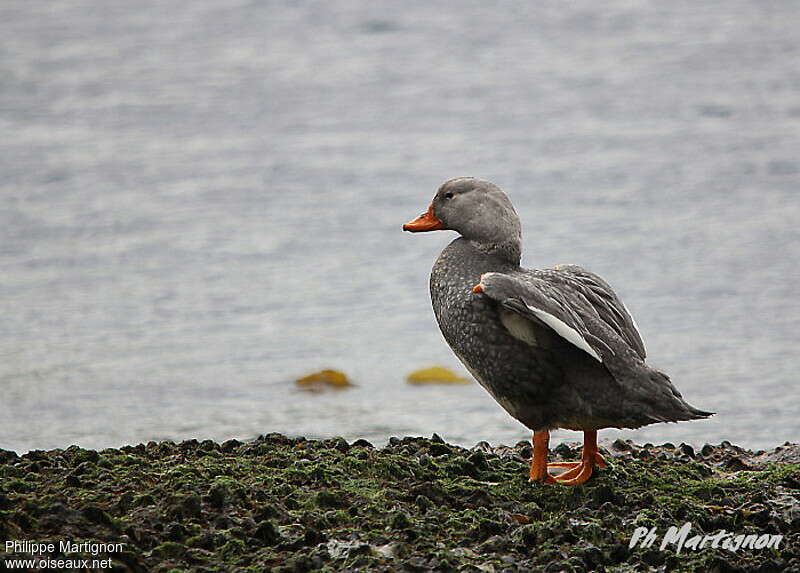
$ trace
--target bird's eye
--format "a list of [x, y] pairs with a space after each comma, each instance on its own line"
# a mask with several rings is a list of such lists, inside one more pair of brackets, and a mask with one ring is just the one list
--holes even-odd
[[446, 192], [444, 195], [444, 196], [446, 199], [450, 199], [454, 196], [452, 192]]

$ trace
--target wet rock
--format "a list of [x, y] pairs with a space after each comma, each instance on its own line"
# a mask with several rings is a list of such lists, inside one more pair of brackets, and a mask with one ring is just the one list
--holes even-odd
[[408, 516], [403, 512], [399, 511], [394, 511], [390, 516], [388, 522], [388, 526], [392, 529], [398, 530], [410, 528], [412, 525], [412, 523]]
[[214, 518], [213, 525], [215, 529], [222, 530], [227, 530], [233, 528], [234, 522], [229, 516], [225, 515], [219, 515]]
[[211, 506], [219, 509], [227, 505], [233, 497], [232, 492], [226, 484], [217, 483], [208, 490], [207, 499]]
[[159, 545], [152, 550], [152, 555], [164, 560], [173, 560], [182, 558], [186, 552], [186, 547], [179, 543], [171, 541], [167, 541]]
[[195, 547], [211, 551], [215, 550], [217, 547], [222, 545], [225, 541], [224, 535], [218, 532], [206, 531], [198, 535], [191, 537], [186, 540], [186, 545], [190, 547]]
[[133, 507], [134, 499], [134, 494], [128, 491], [123, 493], [112, 506], [114, 514], [122, 514], [126, 513]]
[[224, 442], [220, 447], [220, 451], [227, 453], [231, 453], [237, 450], [242, 444], [239, 440], [231, 439]]
[[489, 466], [487, 462], [483, 451], [478, 450], [468, 454], [467, 461], [476, 469], [480, 471], [485, 471], [489, 469]]
[[189, 452], [193, 452], [198, 449], [199, 445], [199, 441], [196, 439], [188, 439], [190, 440], [185, 440], [179, 443], [177, 446], [180, 451], [185, 453]]
[[166, 441], [158, 443], [157, 448], [157, 452], [159, 456], [167, 456], [172, 454], [176, 452], [177, 450], [175, 443], [171, 441]]
[[543, 569], [544, 573], [577, 573], [573, 565], [566, 561], [552, 561]]
[[178, 542], [183, 541], [187, 536], [187, 530], [182, 524], [178, 523], [170, 523], [164, 531], [165, 536], [168, 540]]
[[722, 466], [725, 470], [738, 472], [739, 471], [751, 471], [754, 469], [746, 463], [741, 457], [737, 456], [731, 456], [723, 462]]
[[150, 494], [147, 493], [140, 495], [134, 499], [133, 504], [134, 507], [144, 507], [156, 504], [155, 503], [155, 498]]
[[175, 501], [172, 502], [168, 508], [168, 514], [174, 518], [195, 518], [200, 517], [202, 510], [202, 503], [199, 495], [193, 494], [178, 497]]
[[639, 557], [641, 562], [653, 567], [659, 566], [663, 564], [667, 556], [663, 552], [656, 549], [651, 549], [643, 552]]
[[485, 453], [493, 453], [493, 448], [487, 441], [481, 441], [471, 448], [474, 451], [481, 451]]
[[111, 519], [107, 513], [100, 507], [93, 505], [88, 505], [82, 508], [81, 512], [84, 518], [93, 523], [100, 524], [108, 526], [112, 524]]
[[435, 456], [433, 457], [448, 455], [452, 453], [451, 449], [446, 445], [442, 443], [436, 442], [432, 442], [429, 446], [428, 450], [431, 456]]
[[599, 504], [609, 503], [613, 505], [616, 505], [620, 503], [619, 497], [609, 484], [599, 484], [594, 490], [594, 500]]
[[219, 450], [219, 445], [214, 442], [215, 441], [209, 440], [204, 440], [198, 445], [198, 449], [205, 452], [215, 451]]
[[78, 450], [73, 457], [71, 462], [73, 466], [77, 466], [85, 462], [96, 463], [99, 459], [99, 455], [97, 451], [91, 450]]
[[786, 487], [794, 489], [800, 489], [800, 470], [797, 473], [785, 476], [782, 478], [781, 483]]
[[482, 553], [500, 553], [508, 550], [510, 543], [509, 539], [500, 535], [493, 535], [478, 545], [477, 552]]
[[357, 556], [370, 554], [374, 551], [369, 544], [357, 540], [349, 541], [334, 539], [327, 542], [326, 546], [327, 551], [331, 558], [335, 560], [342, 559], [351, 559]]
[[567, 444], [562, 442], [559, 445], [552, 449], [552, 453], [557, 457], [562, 459], [569, 460], [575, 458], [573, 451]]
[[677, 449], [678, 452], [691, 458], [691, 459], [695, 459], [696, 455], [694, 450], [692, 446], [683, 442]]
[[631, 450], [630, 444], [620, 439], [616, 439], [612, 444], [612, 449], [621, 452], [626, 452]]
[[[55, 452], [36, 452], [0, 466], [0, 535], [7, 538], [112, 537], [125, 540], [127, 549], [117, 563], [134, 571], [295, 570], [502, 571], [596, 571], [617, 569], [671, 571], [683, 566], [673, 555], [626, 547], [636, 525], [658, 526], [689, 521], [699, 530], [778, 532], [786, 536], [780, 551], [755, 561], [751, 552], [727, 554], [713, 566], [720, 570], [781, 570], [800, 572], [796, 535], [800, 518], [789, 491], [800, 473], [779, 460], [793, 460], [793, 448], [753, 453], [731, 445], [710, 446], [694, 454], [686, 445], [641, 447], [629, 441], [610, 444], [615, 467], [598, 472], [586, 485], [571, 488], [528, 483], [527, 440], [512, 447], [479, 444], [468, 451], [435, 438], [399, 437], [387, 448], [375, 449], [365, 441], [348, 444], [338, 437], [320, 441], [270, 434], [253, 441], [216, 444], [189, 440], [179, 445], [159, 443], [102, 451], [98, 458], [77, 447]], [[737, 457], [750, 468], [746, 479], [738, 479], [729, 469]], [[564, 445], [556, 454], [574, 460], [581, 450]], [[712, 560], [695, 555], [703, 571]]]
[[538, 540], [537, 533], [540, 528], [536, 525], [528, 524], [530, 525], [524, 525], [518, 528], [512, 533], [511, 538], [512, 543], [516, 545], [521, 545], [528, 548], [532, 548], [537, 544]]
[[528, 441], [524, 441], [517, 444], [516, 448], [515, 448], [518, 454], [522, 459], [529, 460], [532, 458], [532, 452], [533, 454], [532, 446]]
[[333, 444], [333, 448], [342, 453], [346, 453], [350, 450], [350, 446], [347, 441], [342, 438], [336, 438]]
[[254, 534], [254, 537], [266, 545], [274, 545], [280, 540], [280, 534], [277, 528], [273, 522], [269, 520], [265, 520], [258, 524]]
[[433, 507], [433, 502], [427, 497], [423, 495], [417, 495], [415, 499], [415, 503], [418, 508], [423, 512]]
[[364, 439], [357, 439], [352, 443], [352, 447], [361, 448], [374, 449], [374, 446], [368, 441]]
[[347, 503], [344, 497], [340, 492], [325, 489], [318, 492], [315, 497], [314, 501], [316, 505], [322, 508], [335, 508], [346, 507]]

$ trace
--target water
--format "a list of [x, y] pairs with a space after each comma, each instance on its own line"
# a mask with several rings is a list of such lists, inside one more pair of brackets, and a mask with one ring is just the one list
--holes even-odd
[[[451, 234], [404, 235], [399, 226], [425, 209], [439, 182], [456, 175], [478, 175], [507, 189], [523, 219], [526, 266], [579, 263], [605, 276], [625, 298], [645, 336], [651, 363], [667, 371], [692, 404], [719, 412], [713, 420], [601, 433], [644, 441], [735, 442], [758, 449], [800, 438], [798, 403], [800, 165], [800, 5], [793, 2], [552, 2], [530, 7], [408, 2], [400, 13], [390, 3], [255, 2], [111, 3], [95, 0], [34, 3], [12, 0], [0, 5], [0, 391], [0, 448], [112, 447], [154, 439], [245, 438], [270, 431], [316, 436], [364, 437], [379, 443], [394, 435], [438, 433], [453, 443], [514, 442], [529, 435], [477, 386], [419, 388], [404, 383], [408, 371], [436, 363], [461, 370], [435, 326], [427, 293], [427, 272]], [[346, 392], [311, 394], [296, 391], [292, 379], [324, 367], [343, 369], [359, 386]], [[556, 440], [579, 436], [558, 431]]]

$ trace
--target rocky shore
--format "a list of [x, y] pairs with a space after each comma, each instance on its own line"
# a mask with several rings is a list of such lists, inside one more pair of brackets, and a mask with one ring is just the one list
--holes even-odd
[[[513, 447], [477, 445], [469, 450], [444, 443], [439, 437], [393, 439], [381, 450], [362, 440], [350, 444], [343, 439], [311, 440], [269, 434], [252, 441], [157, 443], [96, 451], [76, 448], [18, 454], [0, 449], [0, 570], [25, 570], [24, 558], [62, 560], [65, 570], [168, 571], [453, 571], [638, 572], [643, 571], [800, 572], [800, 447], [788, 443], [770, 452], [751, 452], [725, 442], [696, 451], [688, 445], [641, 446], [618, 440], [603, 450], [610, 465], [584, 485], [572, 488], [531, 484], [526, 477], [531, 445], [522, 442]], [[677, 540], [659, 548], [670, 526], [679, 528], [688, 522], [691, 530], [679, 553]], [[560, 445], [552, 453], [551, 459], [577, 460], [580, 448]], [[691, 537], [714, 536], [701, 546]], [[647, 547], [645, 531], [656, 540]], [[757, 548], [764, 536], [773, 543]]]

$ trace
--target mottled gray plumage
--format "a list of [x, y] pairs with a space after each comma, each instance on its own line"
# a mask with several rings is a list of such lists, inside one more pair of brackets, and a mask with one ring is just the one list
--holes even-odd
[[[520, 268], [521, 236], [519, 219], [506, 195], [493, 183], [472, 178], [457, 178], [444, 183], [432, 201], [432, 212], [444, 227], [462, 234], [443, 250], [431, 271], [430, 286], [433, 308], [442, 333], [457, 356], [480, 383], [507, 412], [534, 431], [559, 428], [593, 430], [608, 427], [634, 428], [653, 423], [696, 419], [712, 415], [686, 404], [667, 376], [645, 364], [645, 348], [631, 315], [607, 283], [598, 276], [573, 264], [546, 270], [531, 270]], [[478, 282], [483, 293], [472, 292]]]

